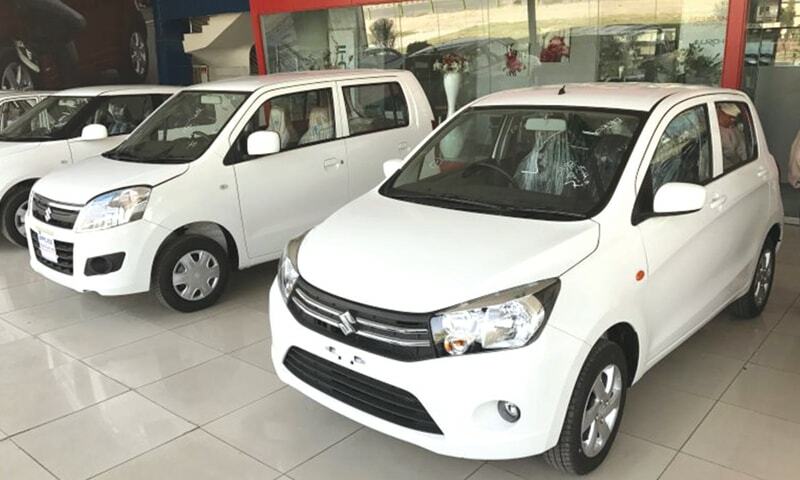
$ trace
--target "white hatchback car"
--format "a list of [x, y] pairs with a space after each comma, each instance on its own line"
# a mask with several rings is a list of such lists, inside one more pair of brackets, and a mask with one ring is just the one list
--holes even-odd
[[122, 295], [154, 290], [164, 303], [183, 312], [207, 307], [220, 298], [231, 268], [244, 268], [279, 258], [285, 243], [382, 181], [384, 161], [405, 153], [432, 131], [433, 115], [421, 86], [409, 72], [361, 71], [279, 74], [203, 84], [187, 88], [166, 102], [117, 149], [45, 177], [34, 185], [29, 220], [31, 267], [47, 278], [78, 291], [93, 291], [105, 295]]
[[52, 94], [32, 108], [0, 134], [0, 228], [7, 239], [21, 246], [26, 246], [24, 223], [31, 186], [40, 178], [52, 171], [111, 149], [120, 144], [135, 127], [166, 99], [178, 90], [174, 87], [156, 86], [100, 86], [71, 89]]
[[471, 104], [435, 132], [384, 185], [353, 202], [287, 246], [269, 301], [274, 365], [281, 380], [330, 408], [379, 431], [443, 454], [469, 458], [508, 459], [544, 453], [554, 466], [573, 473], [588, 473], [603, 461], [618, 430], [628, 387], [729, 304], [740, 316], [753, 317], [762, 312], [770, 293], [783, 216], [777, 169], [751, 101], [739, 91], [686, 86], [586, 84], [518, 90], [490, 95]]

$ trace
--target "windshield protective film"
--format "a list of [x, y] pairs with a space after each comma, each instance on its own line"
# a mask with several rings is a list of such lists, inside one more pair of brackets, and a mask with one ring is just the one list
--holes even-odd
[[597, 213], [610, 198], [636, 139], [644, 117], [643, 113], [580, 109], [525, 108], [521, 109], [472, 109], [463, 113], [440, 132], [401, 169], [380, 191], [384, 196], [445, 207], [505, 215], [559, 220], [587, 218]]
[[118, 148], [103, 155], [109, 158], [133, 162], [170, 164], [191, 162], [203, 155], [232, 117], [245, 101], [249, 94], [244, 92], [222, 92], [184, 91], [171, 98], [159, 109], [142, 123]]

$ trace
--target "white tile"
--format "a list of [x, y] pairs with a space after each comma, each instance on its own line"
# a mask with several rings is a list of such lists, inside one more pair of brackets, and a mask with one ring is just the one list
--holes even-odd
[[305, 461], [359, 429], [359, 425], [323, 407], [290, 388], [285, 388], [263, 399], [218, 420], [205, 427], [211, 433], [276, 469], [285, 472]]
[[686, 348], [692, 348], [703, 353], [708, 353], [720, 355], [739, 360], [745, 361], [749, 359], [769, 333], [769, 328], [757, 321], [753, 322], [743, 319], [734, 319], [728, 316], [720, 316], [710, 322], [685, 342]]
[[3, 314], [2, 317], [10, 323], [27, 332], [36, 335], [83, 321], [115, 313], [120, 310], [118, 299], [101, 297], [93, 294], [83, 294], [74, 296], [40, 305]]
[[490, 464], [485, 464], [474, 473], [473, 475], [469, 476], [467, 480], [520, 480], [520, 477]]
[[0, 381], [12, 382], [21, 381], [34, 374], [55, 368], [73, 360], [55, 348], [33, 337], [28, 338], [5, 344], [0, 346]]
[[148, 293], [134, 296], [130, 298], [137, 300], [125, 306], [125, 310], [131, 314], [149, 321], [165, 329], [173, 329], [188, 325], [215, 315], [241, 306], [239, 303], [231, 302], [224, 294], [218, 303], [206, 309], [189, 313], [179, 312], [164, 306], [153, 295]]
[[17, 341], [25, 338], [29, 336], [27, 333], [15, 327], [6, 321], [0, 319], [0, 345]]
[[254, 365], [274, 373], [275, 369], [270, 355], [271, 343], [269, 340], [265, 340], [236, 351], [231, 354], [233, 356]]
[[29, 266], [27, 263], [22, 265], [14, 265], [7, 261], [8, 265], [4, 264], [2, 269], [0, 269], [0, 289], [4, 289], [25, 284], [32, 283], [41, 279]]
[[125, 463], [97, 477], [96, 480], [219, 480], [223, 479], [240, 480], [269, 480], [277, 477], [281, 474], [214, 438], [202, 430], [195, 430], [139, 457]]
[[8, 312], [42, 304], [58, 299], [76, 295], [78, 294], [73, 291], [49, 281], [40, 279], [35, 282], [28, 283], [0, 290], [0, 315]]
[[94, 404], [124, 392], [127, 388], [76, 361], [72, 361], [50, 369], [31, 373], [24, 377], [16, 376], [10, 379], [0, 378], [0, 428], [8, 434], [13, 434], [36, 426]]
[[791, 422], [722, 403], [718, 403], [684, 448], [684, 452], [728, 468], [768, 480], [783, 480], [795, 478], [800, 468], [800, 424]]
[[792, 335], [787, 335], [777, 331], [770, 334], [759, 350], [753, 357], [752, 362], [763, 366], [767, 366], [772, 368], [795, 373], [800, 373], [800, 338]]
[[155, 335], [163, 331], [161, 328], [145, 320], [126, 313], [119, 313], [83, 322], [70, 326], [48, 332], [39, 337], [43, 340], [77, 358], [85, 358], [130, 343]]
[[712, 407], [714, 400], [692, 394], [679, 391], [671, 387], [663, 386], [651, 381], [643, 381], [629, 389], [621, 430], [634, 436], [677, 450], [682, 446]]
[[110, 400], [19, 435], [15, 439], [16, 443], [62, 480], [80, 480], [102, 472], [150, 450], [192, 429], [190, 425], [132, 391]]
[[660, 480], [757, 480], [756, 478], [746, 474], [734, 471], [724, 467], [681, 453], [680, 452], [670, 465]]
[[0, 479], [15, 480], [53, 480], [55, 478], [9, 440], [0, 442]]
[[745, 361], [708, 353], [685, 347], [680, 347], [658, 363], [645, 375], [644, 379], [683, 391], [715, 399], [720, 397], [736, 376], [744, 365]]
[[800, 423], [800, 405], [797, 400], [800, 396], [800, 374], [784, 372], [751, 364], [737, 378], [722, 398], [722, 401], [734, 405], [777, 417]]
[[139, 389], [142, 394], [171, 411], [196, 424], [201, 425], [265, 396], [283, 386], [282, 382], [273, 374], [234, 358], [224, 356], [210, 361]]
[[405, 480], [411, 477], [420, 480], [462, 480], [481, 466], [480, 462], [460, 459], [439, 455], [368, 429], [363, 429], [294, 469], [288, 473], [294, 480], [327, 480], [332, 478], [354, 480], [370, 480], [378, 478], [385, 480]]
[[776, 327], [774, 332], [780, 332], [786, 334], [797, 336], [800, 336], [800, 307], [791, 307], [786, 313]]
[[177, 333], [221, 351], [230, 352], [255, 343], [269, 337], [269, 327], [267, 317], [263, 312], [247, 307], [239, 307], [189, 325], [173, 330]]
[[[677, 452], [673, 450], [621, 433], [617, 437], [608, 456], [600, 467], [589, 475], [581, 478], [596, 480], [619, 480], [624, 479], [647, 480], [657, 480]], [[491, 462], [496, 466], [529, 480], [564, 480], [575, 477], [561, 473], [547, 464], [541, 456], [525, 459], [497, 462]]]
[[86, 362], [103, 373], [131, 387], [135, 388], [161, 379], [209, 360], [220, 355], [218, 351], [202, 345], [171, 332], [166, 332], [87, 358]]

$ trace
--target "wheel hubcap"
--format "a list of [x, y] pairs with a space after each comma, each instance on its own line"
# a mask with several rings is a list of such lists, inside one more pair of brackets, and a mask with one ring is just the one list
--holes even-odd
[[773, 265], [773, 252], [769, 250], [765, 250], [760, 257], [755, 276], [755, 283], [754, 300], [757, 306], [761, 306], [766, 302], [771, 284]]
[[210, 253], [203, 250], [196, 250], [183, 255], [173, 268], [172, 281], [175, 292], [182, 298], [189, 301], [197, 301], [207, 298], [216, 288], [219, 283], [220, 274], [219, 261]]
[[0, 82], [0, 88], [7, 90], [33, 90], [33, 80], [31, 75], [27, 68], [20, 62], [11, 62], [6, 67], [3, 72]]
[[594, 457], [600, 453], [609, 441], [619, 416], [619, 411], [622, 392], [622, 377], [619, 368], [615, 365], [608, 365], [598, 375], [593, 384], [586, 402], [581, 425], [581, 446], [584, 453], [587, 457]]
[[147, 63], [147, 47], [143, 37], [139, 32], [135, 32], [131, 35], [130, 44], [130, 56], [132, 69], [138, 76], [142, 76], [145, 74]]
[[14, 217], [14, 225], [17, 231], [23, 238], [26, 237], [25, 226], [25, 218], [28, 208], [28, 202], [26, 201], [17, 208]]

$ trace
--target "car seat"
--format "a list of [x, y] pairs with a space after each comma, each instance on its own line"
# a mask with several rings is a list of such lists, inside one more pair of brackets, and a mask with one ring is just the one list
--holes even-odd
[[333, 138], [334, 136], [334, 125], [329, 108], [325, 107], [314, 107], [309, 114], [309, 122], [308, 129], [301, 138], [298, 144], [303, 145], [315, 143]]
[[293, 136], [288, 120], [285, 109], [279, 106], [272, 105], [270, 112], [269, 129], [279, 134], [281, 141], [281, 149], [285, 149], [289, 144]]

